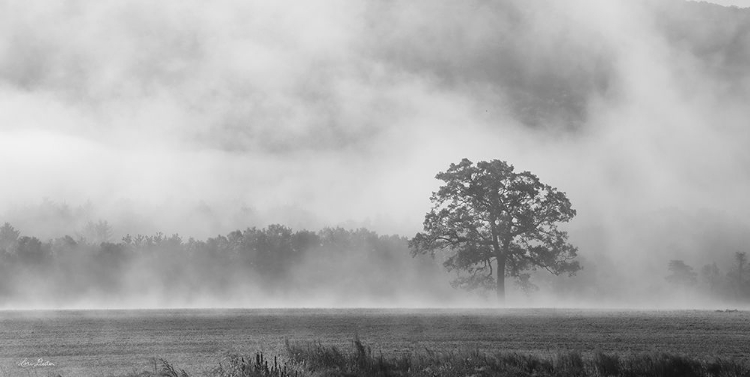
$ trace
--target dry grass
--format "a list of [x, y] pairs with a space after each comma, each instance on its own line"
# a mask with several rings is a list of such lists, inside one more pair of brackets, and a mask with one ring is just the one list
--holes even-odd
[[[413, 377], [487, 376], [510, 377], [631, 377], [642, 376], [673, 377], [750, 377], [750, 366], [743, 360], [703, 360], [682, 355], [663, 353], [629, 355], [624, 357], [598, 352], [589, 358], [576, 351], [559, 352], [549, 357], [513, 352], [488, 353], [477, 351], [436, 352], [429, 350], [395, 356], [387, 356], [375, 352], [356, 338], [350, 351], [343, 351], [334, 346], [326, 346], [319, 342], [294, 344], [286, 342], [287, 354], [283, 359], [273, 357], [273, 364], [260, 353], [253, 358], [230, 356], [227, 363], [212, 370], [207, 375], [213, 377], [295, 377], [312, 376]], [[183, 371], [179, 372], [168, 363], [162, 360], [162, 369], [154, 374], [138, 374], [137, 377], [190, 377]]]
[[427, 349], [443, 355], [460, 350], [478, 350], [491, 355], [510, 351], [552, 360], [559, 351], [576, 350], [586, 360], [592, 360], [597, 352], [619, 358], [618, 363], [631, 354], [675, 354], [703, 360], [712, 360], [718, 357], [750, 360], [746, 331], [750, 313], [744, 311], [736, 312], [691, 311], [663, 312], [509, 309], [505, 310], [184, 310], [85, 312], [0, 312], [0, 377], [26, 375], [27, 371], [15, 365], [21, 359], [42, 357], [55, 363], [55, 368], [37, 368], [37, 374], [59, 373], [63, 376], [102, 376], [154, 369], [147, 361], [154, 356], [167, 360], [192, 376], [203, 376], [206, 367], [217, 366], [219, 359], [225, 368], [229, 366], [224, 354], [254, 355], [257, 350], [267, 355], [286, 355], [284, 339], [300, 345], [313, 338], [330, 347], [348, 351], [353, 334], [358, 334], [388, 360], [407, 354], [418, 355]]

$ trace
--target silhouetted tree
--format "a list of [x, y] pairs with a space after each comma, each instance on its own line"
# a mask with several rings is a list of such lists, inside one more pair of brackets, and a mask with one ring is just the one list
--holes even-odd
[[125, 274], [123, 271], [128, 258], [125, 244], [121, 243], [115, 244], [107, 242], [102, 242], [97, 248], [96, 254], [94, 256], [94, 262], [93, 266], [94, 270], [90, 272], [97, 288], [105, 292], [112, 293], [117, 292], [120, 287], [120, 280]]
[[736, 297], [742, 299], [746, 298], [750, 294], [746, 275], [747, 263], [747, 254], [744, 252], [736, 252], [734, 256], [734, 266], [728, 275]]
[[246, 232], [245, 237], [252, 237], [254, 242], [254, 246], [257, 250], [256, 255], [255, 268], [256, 272], [262, 276], [266, 282], [272, 284], [277, 283], [284, 279], [294, 256], [294, 252], [292, 244], [292, 230], [288, 227], [276, 224], [272, 224], [264, 229], [258, 230], [254, 228], [252, 232]]
[[79, 235], [82, 241], [86, 241], [90, 243], [98, 245], [104, 242], [110, 242], [112, 237], [112, 229], [108, 222], [103, 220], [99, 220], [99, 221], [95, 223], [91, 221], [88, 222], [82, 231], [80, 235]]
[[672, 260], [669, 262], [668, 269], [671, 274], [666, 277], [666, 280], [673, 284], [683, 287], [687, 287], [694, 286], [697, 282], [697, 274], [692, 267], [686, 264], [681, 260]]
[[18, 239], [21, 233], [17, 230], [10, 224], [6, 222], [0, 229], [0, 253], [9, 249]]
[[50, 256], [49, 245], [44, 245], [40, 240], [35, 237], [22, 236], [18, 239], [16, 247], [15, 256], [20, 263], [29, 266], [37, 266], [45, 264]]
[[701, 276], [707, 287], [709, 292], [713, 295], [717, 294], [721, 291], [722, 287], [722, 282], [723, 278], [719, 269], [715, 262], [711, 264], [704, 265], [701, 270]]
[[295, 232], [292, 236], [292, 246], [294, 253], [297, 257], [301, 257], [309, 250], [320, 246], [321, 244], [320, 238], [315, 232], [304, 230]]
[[12, 263], [14, 247], [21, 233], [7, 222], [0, 228], [0, 299], [8, 293], [8, 289], [9, 283], [12, 279], [12, 268], [8, 263]]
[[[456, 285], [471, 289], [480, 287], [496, 289], [499, 302], [505, 302], [505, 276], [519, 277], [522, 271], [543, 268], [554, 274], [568, 273], [572, 275], [581, 268], [576, 260], [577, 248], [567, 242], [567, 232], [558, 229], [557, 224], [570, 221], [576, 214], [564, 192], [543, 183], [533, 174], [527, 171], [515, 173], [513, 165], [497, 160], [479, 162], [475, 165], [466, 158], [458, 164], [451, 164], [449, 170], [437, 174], [436, 178], [445, 182], [431, 197], [433, 208], [424, 218], [424, 232], [417, 233], [409, 243], [414, 255], [421, 253], [433, 254], [438, 250], [448, 250], [450, 255], [444, 265], [450, 270], [468, 271], [469, 276], [457, 278]], [[496, 267], [496, 278], [493, 278], [493, 262]]]

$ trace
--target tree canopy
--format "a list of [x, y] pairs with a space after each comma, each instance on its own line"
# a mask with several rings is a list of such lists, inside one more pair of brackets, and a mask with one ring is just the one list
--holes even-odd
[[564, 192], [541, 182], [537, 176], [527, 171], [516, 172], [513, 166], [501, 160], [483, 161], [476, 164], [464, 158], [459, 164], [451, 164], [447, 171], [438, 173], [435, 177], [445, 183], [430, 197], [434, 207], [425, 216], [423, 232], [418, 233], [409, 242], [413, 254], [432, 254], [443, 249], [450, 254], [444, 264], [447, 269], [466, 273], [459, 275], [454, 284], [467, 289], [484, 288], [497, 290], [498, 300], [502, 303], [505, 299], [505, 276], [520, 278], [525, 271], [541, 268], [555, 274], [567, 273], [572, 275], [581, 268], [576, 260], [577, 248], [567, 242], [568, 233], [557, 228], [557, 224], [570, 221], [576, 214]]

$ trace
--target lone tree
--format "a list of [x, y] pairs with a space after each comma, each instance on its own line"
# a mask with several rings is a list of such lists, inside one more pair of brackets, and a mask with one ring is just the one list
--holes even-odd
[[563, 273], [573, 275], [582, 267], [574, 260], [578, 249], [567, 242], [567, 232], [558, 229], [557, 224], [570, 221], [576, 214], [564, 192], [543, 183], [533, 174], [527, 171], [516, 173], [513, 166], [501, 160], [483, 161], [474, 165], [469, 159], [464, 159], [458, 164], [451, 164], [449, 169], [435, 176], [445, 183], [430, 197], [434, 207], [425, 215], [424, 232], [418, 233], [408, 242], [413, 254], [433, 254], [440, 250], [448, 250], [449, 256], [443, 265], [449, 270], [467, 271], [456, 279], [454, 286], [470, 289], [481, 288], [496, 289], [498, 301], [502, 304], [505, 300], [505, 276], [520, 278], [523, 271], [543, 268], [556, 275]]

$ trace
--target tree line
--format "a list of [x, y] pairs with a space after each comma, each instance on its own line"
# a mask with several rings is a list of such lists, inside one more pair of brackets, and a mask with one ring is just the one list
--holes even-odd
[[[105, 299], [115, 303], [118, 299], [148, 297], [158, 301], [186, 302], [192, 298], [211, 297], [220, 300], [241, 297], [260, 300], [276, 297], [284, 299], [325, 297], [335, 296], [346, 302], [380, 299], [388, 303], [399, 294], [432, 302], [446, 302], [461, 295], [448, 284], [452, 278], [455, 287], [470, 288], [461, 285], [466, 275], [446, 274], [443, 267], [452, 267], [456, 258], [436, 259], [419, 254], [412, 258], [408, 238], [381, 234], [364, 229], [325, 228], [319, 231], [299, 230], [276, 224], [261, 228], [252, 227], [201, 240], [182, 238], [179, 234], [127, 235], [115, 243], [112, 228], [106, 221], [91, 222], [79, 233], [42, 241], [36, 237], [23, 234], [7, 222], [0, 227], [0, 307], [33, 299], [59, 306], [71, 303]], [[662, 280], [665, 287], [672, 287], [675, 293], [687, 297], [707, 297], [723, 302], [750, 302], [750, 275], [746, 253], [737, 251], [731, 264], [721, 268], [714, 262], [695, 269], [683, 260], [670, 260]], [[533, 295], [535, 290], [524, 292]]]
[[726, 272], [722, 271], [715, 262], [703, 265], [699, 272], [682, 260], [671, 260], [668, 265], [669, 274], [664, 278], [676, 288], [690, 292], [698, 292], [703, 293], [715, 299], [725, 301], [750, 301], [750, 273], [748, 269], [747, 252], [736, 252], [730, 266]]
[[202, 240], [184, 239], [179, 234], [127, 235], [117, 242], [112, 241], [112, 229], [106, 221], [88, 224], [82, 232], [74, 236], [68, 235], [44, 241], [32, 236], [23, 235], [7, 222], [0, 229], [0, 300], [7, 302], [41, 297], [59, 304], [103, 298], [116, 302], [118, 298], [143, 296], [176, 301], [199, 297], [210, 297], [217, 300], [236, 297], [267, 299], [271, 296], [281, 299], [305, 298], [313, 300], [320, 295], [336, 296], [349, 302], [360, 300], [391, 300], [398, 294], [410, 294], [427, 299], [436, 299], [451, 289], [438, 263], [429, 257], [411, 258], [406, 237], [381, 235], [366, 229], [348, 230], [341, 228], [326, 228], [316, 232], [305, 230], [295, 231], [288, 227], [276, 224], [261, 228], [253, 227]]

